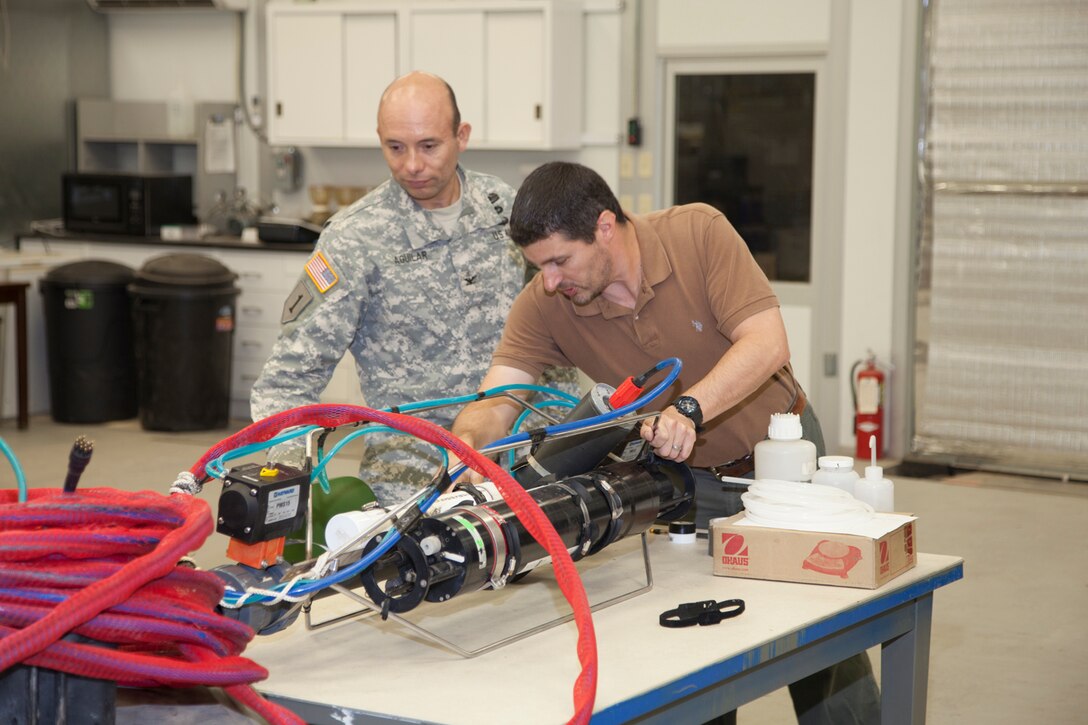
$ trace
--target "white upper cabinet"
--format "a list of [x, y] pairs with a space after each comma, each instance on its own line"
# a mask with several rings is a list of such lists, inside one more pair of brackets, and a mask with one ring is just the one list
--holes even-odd
[[386, 85], [398, 75], [398, 40], [396, 11], [369, 4], [363, 7], [355, 3], [324, 2], [319, 4], [270, 3], [268, 7], [268, 50], [267, 63], [270, 100], [269, 138], [273, 143], [305, 145], [377, 145], [376, 116], [378, 100]]
[[549, 134], [549, 123], [556, 126], [552, 135], [564, 144], [572, 144], [580, 134], [581, 106], [577, 104], [573, 127], [560, 133], [561, 121], [557, 114], [571, 111], [566, 98], [549, 97], [546, 84], [548, 59], [544, 43], [545, 32], [543, 12], [490, 12], [485, 19], [485, 45], [487, 56], [485, 64], [485, 92], [489, 102], [485, 110], [487, 140], [493, 144], [514, 146], [544, 144]]
[[454, 90], [463, 121], [469, 122], [473, 129], [471, 140], [474, 145], [486, 138], [484, 76], [484, 13], [471, 10], [449, 10], [444, 8], [413, 11], [410, 20], [409, 45], [409, 60], [405, 71], [422, 70], [441, 76]]
[[576, 148], [580, 145], [582, 113], [582, 5], [578, 0], [498, 0], [382, 3], [333, 0], [309, 5], [274, 0], [268, 4], [268, 66], [271, 115], [269, 133], [271, 143], [328, 146], [377, 146], [376, 115], [380, 94], [392, 79], [411, 70], [424, 70], [444, 77], [455, 91], [462, 118], [473, 126], [471, 147], [497, 149], [545, 149]]
[[328, 12], [306, 14], [290, 13], [270, 13], [268, 25], [269, 126], [269, 138], [282, 143], [318, 143], [341, 140], [344, 135], [344, 90], [342, 20], [341, 14]]
[[365, 14], [349, 14], [344, 16], [344, 68], [345, 78], [344, 91], [345, 117], [344, 137], [350, 145], [378, 145], [377, 127], [377, 111], [381, 94], [389, 83], [399, 75], [397, 17], [394, 12]]

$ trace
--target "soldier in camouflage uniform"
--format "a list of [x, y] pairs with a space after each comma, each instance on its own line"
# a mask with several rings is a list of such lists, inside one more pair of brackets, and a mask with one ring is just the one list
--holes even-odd
[[[457, 160], [467, 144], [471, 126], [461, 122], [452, 90], [440, 78], [415, 72], [393, 82], [383, 95], [378, 115], [378, 132], [393, 178], [339, 213], [327, 225], [283, 309], [281, 334], [251, 393], [251, 410], [254, 421], [296, 406], [317, 403], [342, 355], [351, 350], [368, 405], [377, 408], [474, 392], [501, 334], [506, 313], [524, 282], [524, 262], [506, 232], [514, 190], [498, 178], [463, 169]], [[410, 437], [374, 433], [366, 436], [367, 449], [361, 474], [384, 506], [398, 503], [426, 483], [440, 461], [435, 448]], [[455, 407], [421, 415], [441, 425], [451, 424]]]

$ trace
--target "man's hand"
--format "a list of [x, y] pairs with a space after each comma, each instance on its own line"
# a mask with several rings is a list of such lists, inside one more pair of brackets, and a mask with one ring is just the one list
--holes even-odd
[[642, 438], [649, 442], [654, 451], [659, 457], [680, 462], [686, 460], [691, 454], [696, 441], [696, 434], [694, 422], [670, 406], [655, 418], [648, 418], [643, 421], [640, 432]]
[[[465, 470], [458, 478], [458, 483], [469, 483], [475, 485], [480, 483], [487, 479], [484, 475], [479, 473], [466, 465]], [[478, 444], [470, 434], [462, 433], [459, 437], [471, 448], [476, 449], [482, 444]], [[451, 452], [450, 457], [449, 469], [451, 470], [461, 464], [461, 459]], [[495, 456], [491, 456], [491, 460], [495, 460]]]
[[[702, 411], [704, 425], [740, 403], [789, 361], [789, 350], [783, 322], [778, 308], [773, 308], [751, 315], [734, 328], [731, 346], [705, 377], [684, 391], [684, 395], [692, 396], [698, 400]], [[642, 438], [648, 441], [660, 458], [684, 462], [691, 454], [696, 440], [695, 423], [670, 405], [655, 419], [648, 419], [643, 422], [640, 433]]]
[[[450, 431], [475, 450], [505, 436], [521, 410], [520, 406], [506, 398], [498, 397], [478, 401], [468, 404], [455, 419]], [[535, 382], [534, 376], [519, 369], [497, 365], [491, 367], [481, 384], [480, 389], [484, 391], [507, 385], [528, 385]], [[461, 477], [472, 483], [478, 483], [485, 478], [469, 468]]]

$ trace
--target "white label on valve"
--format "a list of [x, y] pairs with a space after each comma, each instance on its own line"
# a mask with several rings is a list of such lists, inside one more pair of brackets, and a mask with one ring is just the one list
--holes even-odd
[[641, 438], [634, 439], [628, 442], [619, 457], [621, 461], [629, 461], [634, 459], [641, 452], [646, 441]]
[[300, 486], [296, 485], [274, 491], [269, 494], [268, 505], [266, 513], [265, 524], [270, 524], [293, 518], [299, 509]]

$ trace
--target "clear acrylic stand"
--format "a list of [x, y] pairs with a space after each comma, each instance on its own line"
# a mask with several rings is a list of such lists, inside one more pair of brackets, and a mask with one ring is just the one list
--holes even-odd
[[[463, 646], [399, 614], [388, 613], [388, 619], [404, 629], [465, 658], [470, 658], [489, 652], [573, 620], [573, 613], [558, 616], [542, 623], [530, 626], [515, 633], [473, 648]], [[302, 608], [306, 630], [317, 630], [346, 620], [368, 618], [381, 614], [381, 607], [367, 598], [344, 586], [337, 584], [329, 588], [363, 606], [355, 611], [316, 622], [311, 614], [313, 599], [307, 600]], [[590, 610], [595, 612], [635, 597], [652, 589], [653, 581], [647, 538], [647, 533], [642, 533], [641, 540], [644, 580], [631, 589], [611, 596], [591, 605]], [[448, 607], [451, 602], [435, 603], [425, 603], [416, 608], [421, 610]], [[464, 594], [452, 601], [478, 596], [476, 592]], [[549, 588], [555, 583], [549, 582]], [[591, 593], [587, 587], [587, 596]]]

